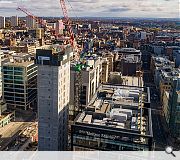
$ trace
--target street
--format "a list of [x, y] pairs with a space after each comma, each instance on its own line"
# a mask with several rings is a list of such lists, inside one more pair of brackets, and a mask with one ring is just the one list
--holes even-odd
[[[35, 114], [31, 112], [24, 112], [24, 114], [18, 113], [17, 111], [16, 118], [15, 122], [11, 122], [7, 125], [0, 129], [0, 136], [1, 134], [0, 143], [0, 151], [6, 149], [8, 145], [16, 139], [23, 130], [33, 123], [36, 123], [34, 122], [35, 118]], [[19, 116], [20, 115], [22, 116]]]

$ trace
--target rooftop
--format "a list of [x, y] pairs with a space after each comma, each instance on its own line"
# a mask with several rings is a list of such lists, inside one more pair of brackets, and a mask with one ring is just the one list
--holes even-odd
[[147, 88], [134, 87], [130, 86], [121, 86], [103, 85], [99, 90], [97, 94], [89, 104], [86, 108], [88, 108], [84, 112], [78, 115], [75, 120], [75, 123], [83, 125], [91, 125], [95, 126], [100, 127], [99, 129], [104, 127], [109, 129], [111, 128], [115, 130], [123, 130], [127, 132], [135, 132], [141, 135], [150, 136], [152, 136], [151, 112], [151, 109], [147, 108], [145, 104], [145, 103], [149, 103], [148, 102], [147, 98], [149, 93]]
[[140, 53], [140, 50], [136, 50], [135, 48], [117, 48], [113, 51], [117, 52], [128, 53]]
[[5, 66], [22, 66], [26, 67], [32, 64], [33, 62], [31, 59], [31, 55], [30, 55], [26, 53], [14, 53], [10, 56], [9, 57], [9, 61], [3, 64]]

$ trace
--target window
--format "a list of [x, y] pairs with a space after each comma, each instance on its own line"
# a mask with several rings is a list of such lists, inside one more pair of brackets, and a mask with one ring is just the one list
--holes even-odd
[[20, 67], [16, 67], [15, 66], [14, 71], [19, 71], [21, 72], [25, 69]]

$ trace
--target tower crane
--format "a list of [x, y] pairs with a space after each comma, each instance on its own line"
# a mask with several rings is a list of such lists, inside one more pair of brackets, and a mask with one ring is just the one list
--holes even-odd
[[74, 34], [72, 30], [71, 21], [68, 15], [68, 12], [66, 6], [65, 0], [60, 0], [60, 2], [63, 13], [65, 20], [65, 24], [66, 22], [68, 30], [70, 37], [70, 43], [73, 49], [75, 49], [76, 46], [74, 46]]
[[44, 22], [44, 20], [39, 18], [31, 13], [31, 12], [26, 9], [27, 8], [22, 7], [18, 7], [17, 10], [19, 10], [23, 12], [28, 16], [35, 20], [37, 21], [35, 22], [37, 22], [43, 26], [46, 27], [46, 22]]
[[[74, 79], [75, 77], [74, 86], [74, 119], [76, 116], [82, 109], [80, 106], [81, 105], [80, 102], [80, 98], [82, 91], [82, 71], [83, 67], [87, 67], [80, 62], [80, 61], [80, 57], [77, 52], [76, 55], [75, 60], [78, 60], [79, 62], [79, 63], [76, 64], [74, 68], [75, 72]], [[68, 12], [66, 6], [65, 0], [60, 0], [60, 4], [62, 9], [65, 20], [65, 24], [66, 23], [70, 38], [70, 43], [75, 53], [77, 51], [77, 47], [75, 41], [75, 37], [72, 29], [71, 22], [70, 17], [69, 19]]]

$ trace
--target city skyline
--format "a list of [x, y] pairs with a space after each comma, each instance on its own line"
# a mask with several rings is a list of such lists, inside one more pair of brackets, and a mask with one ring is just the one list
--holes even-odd
[[[123, 0], [119, 1], [113, 0], [111, 2], [107, 1], [99, 0], [69, 0], [71, 1], [66, 1], [66, 3], [68, 7], [69, 15], [73, 17], [80, 17], [84, 16], [91, 17], [136, 17], [159, 18], [178, 18], [179, 16], [179, 9], [178, 11], [179, 2], [176, 0], [139, 0], [131, 1], [133, 0], [127, 1]], [[14, 15], [21, 16], [25, 16], [24, 14], [16, 10], [17, 6], [22, 6], [26, 8], [30, 11], [35, 15], [40, 16], [47, 16], [58, 17], [63, 16], [60, 7], [59, 0], [54, 0], [54, 4], [53, 2], [52, 4], [50, 0], [44, 0], [43, 2], [39, 2], [34, 0], [0, 0], [0, 15], [3, 16], [10, 16]]]

